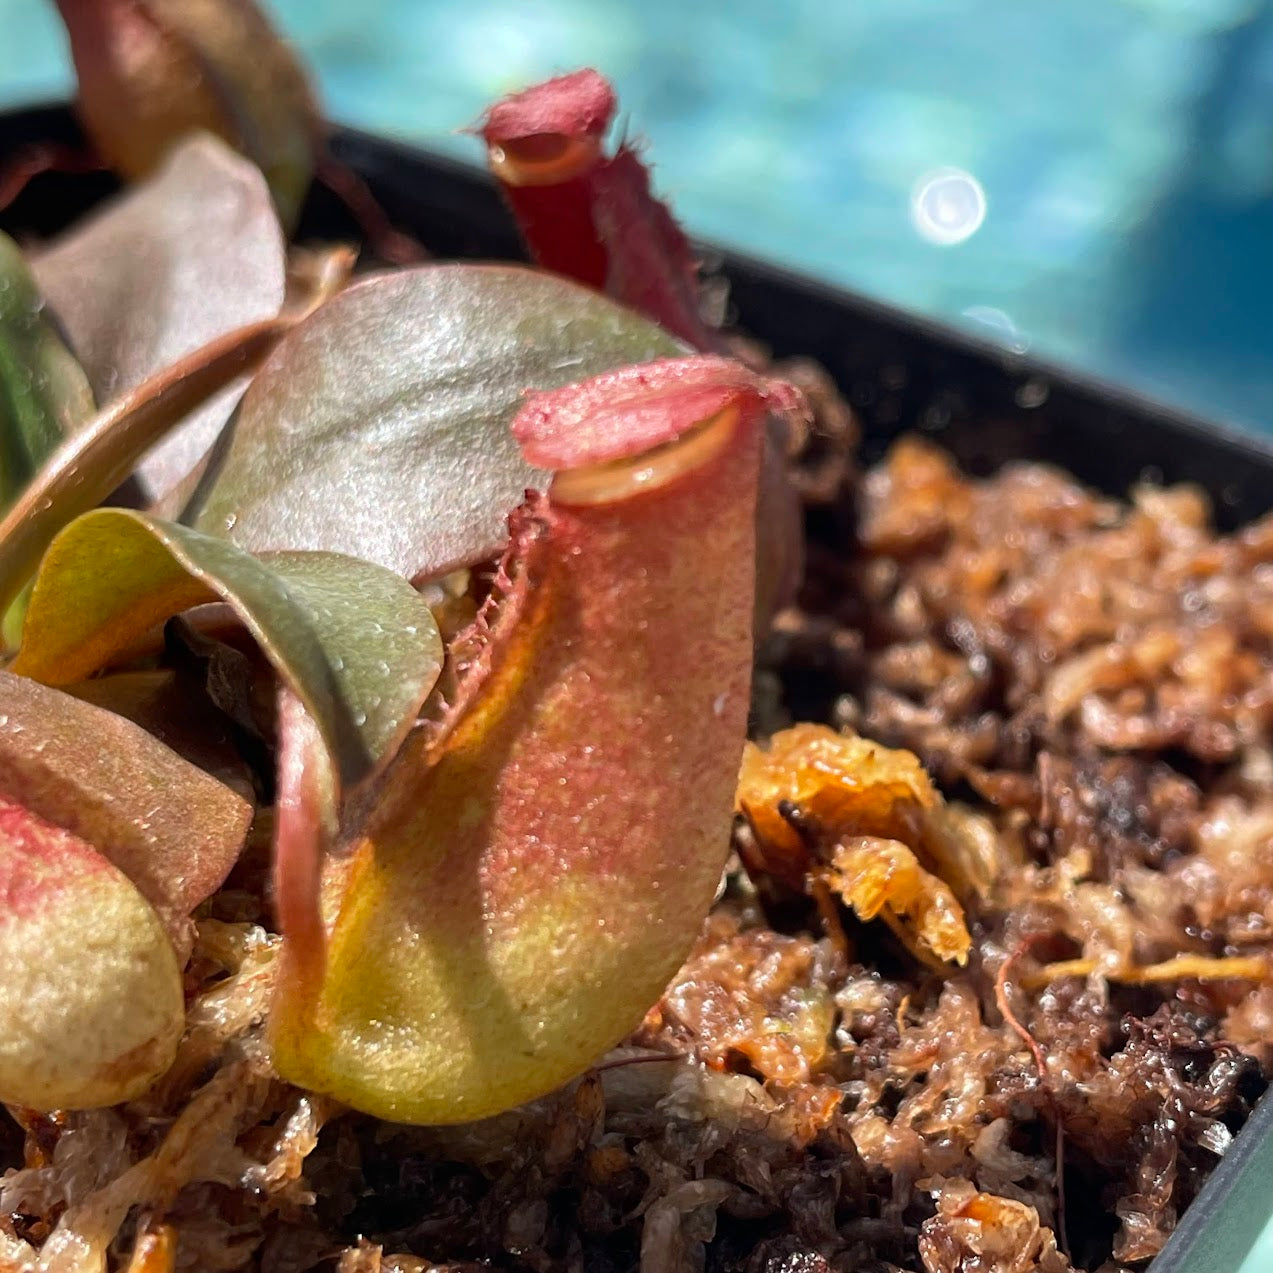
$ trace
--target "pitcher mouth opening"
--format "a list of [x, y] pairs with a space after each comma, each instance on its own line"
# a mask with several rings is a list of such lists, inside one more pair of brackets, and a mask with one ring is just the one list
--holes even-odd
[[489, 143], [488, 160], [491, 170], [499, 180], [512, 187], [528, 187], [560, 184], [580, 175], [595, 165], [602, 155], [600, 139], [592, 136], [572, 137], [562, 133], [547, 132], [528, 135], [517, 139]]
[[549, 489], [553, 503], [571, 506], [592, 506], [615, 503], [661, 488], [708, 464], [726, 449], [739, 422], [739, 406], [731, 403], [676, 438], [638, 455], [591, 466], [557, 472]]

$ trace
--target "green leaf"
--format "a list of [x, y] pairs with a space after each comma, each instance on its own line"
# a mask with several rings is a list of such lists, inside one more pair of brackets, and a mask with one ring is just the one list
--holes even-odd
[[0, 1038], [0, 1101], [39, 1109], [95, 1107], [131, 1099], [146, 1089], [171, 1063], [186, 1020], [177, 958], [154, 911], [121, 872], [79, 838], [0, 796], [0, 943]]
[[[66, 435], [74, 431], [94, 413], [93, 395], [85, 374], [42, 311], [43, 301], [18, 247], [6, 236], [0, 233], [0, 513], [10, 506], [27, 486], [35, 473]], [[0, 644], [9, 646], [21, 623], [25, 599], [17, 593], [0, 601]]]
[[99, 509], [77, 519], [53, 541], [40, 566], [14, 671], [55, 686], [83, 680], [156, 624], [193, 606], [221, 599], [235, 610], [281, 678], [313, 720], [334, 766], [336, 784], [356, 785], [396, 750], [441, 670], [442, 647], [429, 607], [405, 580], [373, 564], [329, 553], [282, 552], [259, 559], [223, 540], [131, 510]]
[[[192, 351], [238, 327], [275, 316], [283, 303], [286, 279], [286, 248], [266, 183], [257, 167], [210, 135], [195, 135], [176, 148], [153, 177], [116, 199], [34, 257], [32, 271], [40, 289], [59, 318], [102, 405], [108, 404]], [[139, 475], [146, 490], [159, 495], [187, 474], [213, 443], [245, 387], [240, 380], [196, 410], [140, 463]]]
[[0, 233], [0, 510], [9, 506], [60, 441], [94, 413], [93, 395], [84, 373], [45, 316], [41, 296], [16, 243]]
[[189, 913], [221, 884], [239, 855], [252, 815], [252, 803], [238, 792], [194, 765], [129, 719], [26, 678], [0, 671], [0, 794], [95, 847], [133, 882], [160, 916], [174, 940], [181, 942]]
[[336, 551], [374, 561], [410, 578], [422, 578], [492, 555], [507, 538], [506, 518], [529, 487], [542, 486], [547, 476], [523, 460], [508, 428], [526, 390], [555, 388], [606, 369], [677, 353], [681, 347], [656, 325], [591, 291], [551, 275], [511, 265], [433, 265], [370, 278], [337, 296], [282, 340], [249, 387], [220, 454], [198, 487], [183, 519], [254, 551], [303, 548]]
[[0, 610], [15, 600], [26, 586], [43, 553], [58, 531], [79, 515], [106, 499], [133, 469], [140, 456], [211, 395], [256, 366], [296, 319], [282, 315], [228, 332], [145, 381], [114, 402], [59, 445], [0, 522]]

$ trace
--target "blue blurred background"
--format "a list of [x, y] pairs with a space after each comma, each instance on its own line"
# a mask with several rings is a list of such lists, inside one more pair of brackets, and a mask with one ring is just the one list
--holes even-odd
[[[458, 133], [492, 97], [556, 71], [593, 63], [617, 81], [632, 128], [649, 139], [660, 185], [695, 234], [720, 240], [1218, 418], [1273, 429], [1273, 0], [706, 0], [274, 0], [275, 17], [317, 68], [330, 115], [477, 161], [475, 143]], [[0, 0], [0, 101], [11, 103], [65, 93], [70, 82], [59, 26], [45, 0]]]

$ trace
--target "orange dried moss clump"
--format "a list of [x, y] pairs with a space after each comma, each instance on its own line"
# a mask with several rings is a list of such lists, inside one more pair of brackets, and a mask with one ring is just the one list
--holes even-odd
[[807, 875], [832, 889], [865, 921], [881, 917], [919, 957], [965, 963], [970, 945], [962, 909], [949, 885], [921, 863], [920, 853], [932, 864], [925, 848], [930, 817], [943, 803], [914, 754], [889, 749], [862, 738], [837, 734], [826, 726], [804, 724], [776, 734], [767, 750], [749, 744], [744, 756], [736, 803], [753, 830], [761, 867], [799, 887]]
[[875, 836], [911, 842], [921, 832], [925, 813], [941, 801], [918, 759], [908, 751], [892, 750], [867, 739], [839, 734], [823, 725], [800, 724], [775, 735], [764, 749], [750, 744], [744, 753], [737, 803], [768, 850], [795, 858], [805, 851], [805, 841], [781, 807], [786, 801], [798, 809], [801, 823], [840, 836]]

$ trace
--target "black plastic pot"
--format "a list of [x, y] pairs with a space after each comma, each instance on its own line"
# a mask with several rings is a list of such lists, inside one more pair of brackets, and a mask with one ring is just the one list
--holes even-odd
[[[855, 295], [707, 245], [702, 256], [728, 280], [732, 321], [781, 355], [806, 354], [830, 369], [864, 426], [866, 459], [874, 459], [900, 432], [918, 430], [937, 437], [970, 472], [986, 473], [1015, 458], [1058, 464], [1094, 487], [1120, 496], [1140, 478], [1198, 483], [1211, 494], [1220, 526], [1233, 528], [1273, 508], [1273, 443], [1169, 409], [1119, 389], [997, 348]], [[521, 258], [520, 243], [497, 194], [483, 174], [449, 160], [351, 130], [337, 130], [332, 143], [336, 155], [365, 178], [393, 221], [444, 257]], [[1148, 1273], [1236, 1273], [1273, 1213], [1273, 1096], [1271, 1092], [1242, 1131]], [[106, 175], [42, 175], [0, 218], [1, 227], [13, 234], [48, 234], [71, 221], [115, 186]], [[34, 141], [80, 142], [78, 131], [65, 107], [53, 106], [0, 115], [0, 157]], [[348, 215], [334, 199], [318, 190], [307, 206], [300, 233], [320, 237], [357, 236]]]

